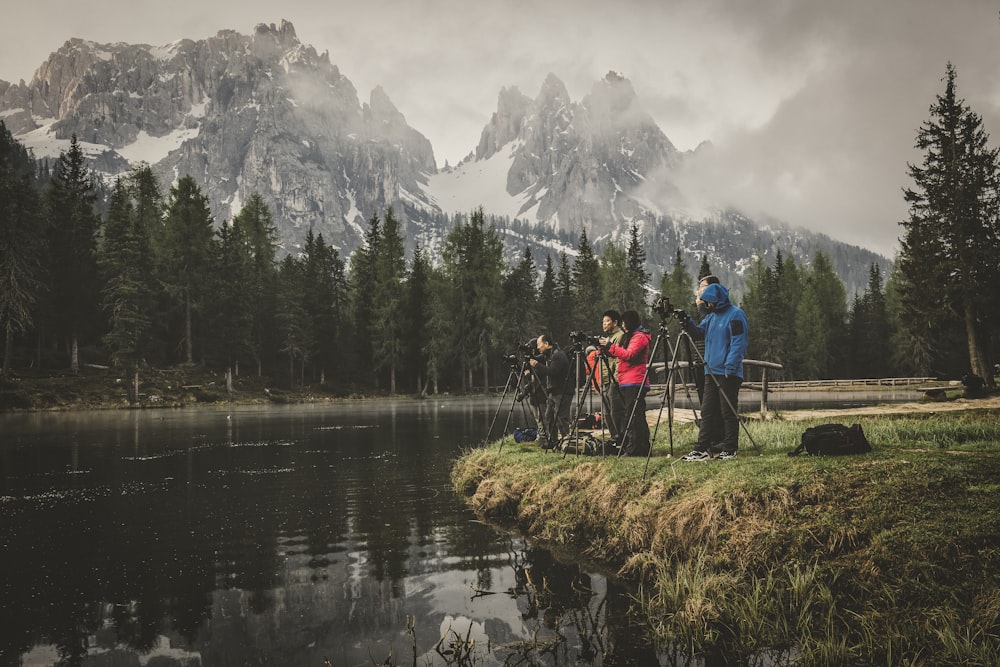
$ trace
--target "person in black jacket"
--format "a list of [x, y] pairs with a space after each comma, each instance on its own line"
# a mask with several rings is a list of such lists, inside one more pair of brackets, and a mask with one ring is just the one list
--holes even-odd
[[542, 334], [537, 338], [536, 345], [540, 355], [530, 360], [531, 367], [544, 381], [548, 397], [546, 406], [544, 431], [547, 438], [539, 443], [544, 448], [554, 448], [561, 437], [568, 434], [570, 421], [570, 407], [574, 391], [573, 383], [569, 381], [570, 363], [568, 357], [551, 338], [548, 334]]

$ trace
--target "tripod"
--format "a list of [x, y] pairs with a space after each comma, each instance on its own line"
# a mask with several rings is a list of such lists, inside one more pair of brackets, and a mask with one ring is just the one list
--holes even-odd
[[[664, 353], [665, 387], [651, 441], [654, 441], [660, 424], [664, 407], [668, 407], [668, 422], [670, 457], [674, 454], [673, 423], [675, 395], [674, 391], [675, 383], [675, 377], [681, 375], [681, 365], [680, 354], [682, 341], [688, 353], [688, 360], [684, 362], [690, 371], [691, 366], [690, 353], [692, 349], [698, 351], [689, 333], [681, 327], [675, 344], [671, 344], [669, 328], [665, 317], [661, 317], [658, 333], [650, 357], [650, 364], [655, 358], [655, 353], [662, 341], [666, 342]], [[692, 406], [693, 417], [696, 424], [700, 424], [697, 407], [692, 399], [688, 382], [682, 378], [682, 382], [688, 401]], [[700, 397], [698, 402], [700, 407]]]
[[[511, 386], [515, 386], [515, 393], [521, 385], [522, 379], [526, 376], [526, 371], [530, 372], [531, 382], [536, 386], [524, 389], [530, 393], [522, 398], [522, 400], [532, 400], [531, 394], [537, 391], [541, 393], [547, 401], [547, 394], [537, 374], [529, 363], [530, 357], [525, 356], [519, 367], [512, 363], [503, 393], [484, 441], [489, 442], [495, 425], [504, 401]], [[502, 434], [507, 432], [515, 406], [518, 401], [515, 396], [508, 411]], [[539, 420], [536, 416], [532, 415], [535, 420], [540, 434], [548, 438], [545, 428], [544, 419]], [[501, 439], [500, 451], [502, 451], [503, 443]], [[527, 413], [527, 408], [521, 406]]]
[[[725, 401], [731, 412], [736, 415], [740, 426], [747, 438], [751, 443], [759, 454], [763, 452], [760, 447], [755, 441], [747, 428], [743, 419], [739, 417], [736, 407], [724, 390], [717, 376], [713, 374], [708, 374], [714, 384], [720, 395]], [[702, 366], [706, 366], [707, 363], [703, 355], [694, 343], [685, 325], [681, 321], [681, 330], [678, 336], [678, 345], [674, 347], [673, 357], [676, 359], [676, 354], [679, 347], [680, 340], [684, 339], [688, 346], [688, 350], [694, 350]], [[656, 311], [661, 313], [660, 336], [667, 337], [668, 333], [666, 326], [666, 322], [668, 315], [667, 311]], [[670, 428], [670, 435], [671, 457], [673, 453], [672, 421], [673, 407], [672, 401], [668, 415], [668, 424]], [[668, 388], [665, 392], [663, 401], [665, 402], [670, 393], [669, 388], [669, 378], [668, 380]], [[673, 310], [669, 312], [670, 315], [676, 316], [684, 311]], [[648, 469], [649, 458], [647, 455], [646, 469]], [[690, 393], [687, 389], [689, 399], [690, 401]], [[671, 373], [675, 370], [671, 366]], [[660, 424], [658, 419], [657, 426]]]
[[[601, 455], [606, 456], [606, 440], [604, 436], [605, 427], [603, 418], [606, 412], [605, 405], [610, 405], [610, 398], [605, 402], [604, 382], [597, 379], [597, 373], [603, 366], [602, 377], [611, 378], [610, 382], [614, 382], [607, 356], [602, 348], [596, 348], [598, 352], [593, 367], [585, 355], [583, 365], [586, 369], [587, 373], [586, 381], [581, 385], [579, 381], [579, 376], [581, 365], [579, 361], [580, 349], [579, 344], [576, 348], [577, 361], [576, 366], [578, 388], [576, 397], [577, 407], [576, 416], [572, 419], [569, 434], [571, 439], [578, 435], [579, 423], [585, 409], [584, 396], [590, 394], [591, 387], [597, 387], [602, 399], [601, 442]], [[613, 417], [611, 417], [612, 436], [616, 430]], [[577, 447], [577, 454], [580, 454], [580, 447]]]

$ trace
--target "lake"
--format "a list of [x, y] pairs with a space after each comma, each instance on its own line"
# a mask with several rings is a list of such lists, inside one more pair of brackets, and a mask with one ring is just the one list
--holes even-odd
[[117, 664], [286, 665], [371, 665], [393, 657], [393, 664], [412, 664], [415, 650], [422, 663], [446, 664], [450, 644], [493, 648], [488, 658], [497, 664], [527, 641], [549, 642], [583, 661], [610, 632], [631, 633], [607, 628], [607, 609], [621, 606], [624, 594], [614, 582], [556, 558], [522, 538], [481, 524], [450, 488], [449, 465], [463, 448], [484, 438], [498, 407], [497, 399], [404, 400], [313, 405], [0, 415], [0, 535], [4, 549], [0, 626], [0, 665]]
[[[476, 665], [502, 664], [524, 654], [549, 656], [549, 664], [601, 664], [601, 652], [628, 656], [637, 664], [666, 664], [669, 660], [644, 643], [638, 630], [627, 623], [628, 593], [620, 583], [577, 563], [564, 562], [520, 536], [481, 524], [450, 487], [450, 462], [465, 448], [503, 431], [508, 417], [518, 426], [526, 420], [521, 408], [494, 398], [428, 398], [281, 406], [0, 414], [0, 538], [4, 551], [0, 612], [0, 665], [325, 665], [414, 664], [460, 664], [475, 639]], [[607, 654], [602, 664], [624, 664]], [[752, 408], [754, 398], [741, 398], [741, 406]], [[825, 399], [812, 393], [813, 405]]]

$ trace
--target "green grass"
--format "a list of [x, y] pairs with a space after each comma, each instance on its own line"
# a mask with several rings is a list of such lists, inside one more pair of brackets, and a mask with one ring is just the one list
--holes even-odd
[[874, 450], [871, 454], [841, 457], [787, 457], [806, 427], [830, 420], [750, 422], [741, 437], [740, 458], [733, 461], [680, 462], [697, 436], [694, 425], [674, 425], [674, 457], [667, 456], [669, 432], [661, 425], [651, 460], [564, 456], [510, 440], [466, 453], [453, 467], [453, 484], [485, 518], [519, 526], [541, 542], [571, 548], [641, 584], [641, 604], [657, 640], [695, 653], [719, 647], [747, 659], [773, 651], [790, 657], [788, 664], [1000, 665], [1000, 412], [975, 410], [926, 415], [842, 418], [845, 423], [861, 422]]

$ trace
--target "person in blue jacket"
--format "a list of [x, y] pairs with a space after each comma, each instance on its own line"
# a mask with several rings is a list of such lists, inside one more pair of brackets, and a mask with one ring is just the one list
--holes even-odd
[[706, 306], [707, 314], [698, 324], [683, 316], [681, 322], [694, 339], [703, 339], [705, 344], [705, 381], [700, 430], [695, 448], [682, 459], [686, 461], [699, 461], [717, 458], [724, 460], [736, 458], [739, 438], [738, 393], [743, 380], [743, 363], [748, 343], [749, 325], [745, 312], [730, 301], [728, 290], [719, 283], [712, 283], [699, 290], [697, 302]]

